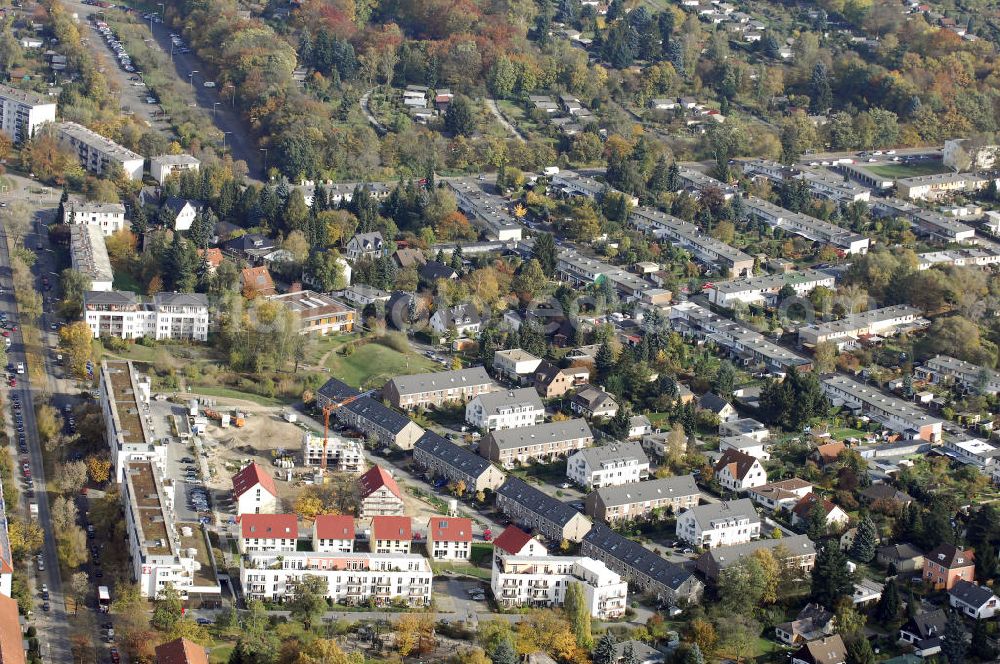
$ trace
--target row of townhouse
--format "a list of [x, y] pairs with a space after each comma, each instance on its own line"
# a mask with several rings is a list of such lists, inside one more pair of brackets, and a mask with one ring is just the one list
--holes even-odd
[[331, 378], [317, 390], [315, 397], [316, 407], [321, 410], [329, 408], [333, 416], [344, 425], [362, 433], [375, 437], [380, 446], [409, 450], [424, 433], [423, 429], [408, 417], [367, 396], [337, 379]]
[[479, 442], [479, 454], [506, 469], [533, 461], [550, 461], [568, 456], [593, 444], [594, 436], [585, 419], [573, 419], [551, 422], [530, 427], [492, 431]]
[[746, 207], [753, 216], [776, 228], [805, 238], [811, 241], [830, 244], [841, 249], [848, 254], [866, 254], [870, 245], [870, 239], [826, 221], [798, 212], [793, 212], [755, 196], [748, 196], [745, 200]]
[[761, 159], [742, 160], [741, 165], [745, 175], [762, 176], [776, 183], [780, 184], [788, 180], [802, 180], [808, 185], [811, 196], [827, 199], [838, 203], [867, 202], [871, 196], [871, 190], [823, 171], [791, 167], [773, 161]]
[[652, 283], [635, 274], [629, 272], [621, 268], [584, 255], [573, 249], [564, 246], [557, 254], [556, 272], [559, 279], [577, 286], [589, 286], [606, 280], [627, 301], [639, 300], [644, 294], [658, 290]]
[[413, 449], [413, 458], [416, 464], [434, 476], [446, 478], [450, 483], [463, 482], [467, 492], [494, 491], [500, 487], [506, 478], [505, 473], [492, 464], [489, 460], [477, 454], [467, 447], [457, 445], [434, 432], [428, 431], [418, 440]]
[[397, 408], [409, 410], [419, 407], [426, 408], [452, 402], [466, 402], [481, 394], [492, 392], [501, 389], [489, 376], [482, 366], [435, 373], [416, 374], [395, 377], [388, 381], [383, 388], [384, 398]]
[[952, 266], [963, 267], [970, 266], [985, 267], [1000, 264], [1000, 253], [992, 249], [973, 247], [968, 248], [921, 253], [917, 255], [917, 268], [922, 271], [936, 266]]
[[524, 556], [502, 555], [493, 558], [491, 577], [491, 589], [498, 604], [503, 608], [526, 607], [555, 607], [564, 605], [567, 591], [571, 584], [578, 584], [582, 590], [584, 604], [591, 616], [600, 620], [609, 620], [623, 616], [627, 605], [628, 584], [602, 562], [588, 557], [576, 556]]
[[775, 539], [767, 538], [729, 546], [711, 548], [696, 559], [695, 568], [710, 580], [716, 581], [721, 573], [741, 560], [759, 551], [771, 551], [778, 559], [783, 569], [797, 569], [803, 574], [809, 573], [815, 565], [816, 551], [814, 543], [805, 535], [793, 535]]
[[731, 308], [738, 302], [746, 304], [763, 304], [770, 305], [775, 303], [779, 294], [786, 286], [792, 288], [798, 297], [804, 297], [819, 287], [835, 288], [835, 274], [822, 270], [808, 269], [800, 271], [792, 271], [779, 274], [766, 275], [713, 283], [707, 293], [709, 301], [713, 304], [726, 308]]
[[146, 337], [158, 340], [182, 340], [207, 341], [210, 321], [207, 295], [202, 294], [161, 292], [145, 299], [131, 291], [86, 291], [83, 300], [83, 317], [94, 338], [109, 337], [124, 339], [136, 339]]
[[922, 317], [922, 311], [914, 307], [900, 304], [848, 315], [841, 319], [811, 324], [799, 328], [798, 336], [800, 344], [816, 347], [818, 343], [833, 342], [842, 348], [855, 343], [861, 338], [875, 336], [890, 337], [901, 333], [925, 329], [931, 322]]
[[566, 503], [548, 495], [518, 478], [511, 477], [497, 490], [496, 501], [497, 509], [517, 524], [527, 530], [534, 530], [550, 540], [557, 542], [565, 541], [580, 542], [590, 529], [592, 524], [587, 517]]
[[640, 443], [636, 442], [614, 442], [610, 444], [582, 449], [571, 455], [567, 460], [566, 476], [573, 482], [584, 489], [589, 490], [638, 482], [647, 477], [649, 473], [650, 463]]
[[588, 494], [585, 500], [585, 513], [596, 520], [612, 524], [617, 522], [651, 518], [655, 513], [677, 514], [699, 504], [701, 494], [692, 475], [683, 475], [626, 484], [606, 486], [596, 489]]
[[698, 260], [706, 265], [720, 269], [725, 273], [740, 276], [753, 274], [754, 258], [747, 254], [705, 233], [696, 225], [650, 207], [636, 207], [630, 214], [629, 223], [640, 231], [657, 239], [666, 240], [687, 250]]
[[509, 202], [499, 196], [486, 193], [481, 187], [479, 182], [472, 178], [449, 179], [446, 183], [448, 188], [455, 196], [458, 209], [466, 215], [472, 223], [484, 230], [487, 238], [500, 242], [507, 242], [520, 240], [522, 236], [522, 226], [508, 210]]
[[917, 378], [936, 384], [945, 384], [954, 383], [981, 394], [997, 394], [1000, 390], [1000, 374], [992, 369], [974, 364], [945, 355], [938, 355], [927, 360], [920, 366], [916, 367], [914, 371]]
[[973, 242], [975, 238], [975, 229], [950, 217], [918, 206], [897, 198], [879, 198], [872, 206], [873, 212], [878, 215], [900, 217], [907, 220], [918, 234], [938, 238], [946, 242], [965, 243]]
[[948, 173], [933, 174], [897, 179], [896, 184], [897, 193], [901, 198], [913, 200], [932, 200], [950, 195], [956, 192], [973, 192], [982, 190], [988, 186], [989, 180], [972, 173], [950, 172]]
[[72, 268], [89, 279], [92, 291], [108, 292], [112, 290], [114, 276], [103, 233], [97, 225], [75, 225], [70, 227], [70, 255]]
[[695, 546], [708, 549], [717, 547], [744, 544], [758, 538], [761, 533], [761, 520], [751, 501], [747, 497], [733, 501], [723, 501], [693, 507], [679, 514], [676, 521], [676, 533], [679, 538]]
[[913, 439], [919, 438], [933, 443], [941, 440], [943, 421], [933, 417], [923, 410], [907, 402], [889, 395], [842, 375], [832, 375], [822, 378], [821, 384], [825, 394], [834, 404], [841, 403], [850, 408], [870, 417], [889, 429]]
[[783, 374], [793, 367], [800, 371], [808, 371], [813, 367], [810, 360], [767, 339], [761, 334], [730, 319], [722, 317], [695, 303], [689, 301], [673, 306], [670, 311], [670, 320], [682, 333], [713, 341], [728, 350], [732, 356], [746, 366], [764, 366], [768, 372]]

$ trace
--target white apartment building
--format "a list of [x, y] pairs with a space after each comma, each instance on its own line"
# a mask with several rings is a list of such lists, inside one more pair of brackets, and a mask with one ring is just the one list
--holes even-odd
[[158, 340], [169, 339], [180, 340], [207, 341], [209, 328], [208, 298], [203, 294], [161, 292], [146, 300], [131, 292], [117, 291], [100, 292], [91, 290], [84, 295], [84, 320], [90, 328], [95, 339], [104, 336], [125, 339], [135, 339], [149, 336]]
[[473, 524], [470, 518], [433, 516], [428, 520], [427, 535], [427, 551], [433, 560], [451, 560], [468, 561], [471, 555], [472, 534]]
[[788, 272], [781, 274], [767, 275], [719, 282], [715, 282], [708, 291], [709, 301], [719, 306], [730, 308], [737, 302], [748, 304], [771, 304], [776, 300], [779, 292], [786, 286], [793, 288], [797, 297], [804, 297], [820, 286], [833, 289], [835, 285], [835, 275], [821, 270], [805, 270]]
[[86, 225], [98, 227], [104, 236], [110, 236], [125, 227], [125, 206], [120, 203], [96, 203], [72, 198], [65, 203], [63, 222], [69, 225]]
[[278, 491], [274, 481], [263, 467], [253, 462], [248, 464], [232, 477], [232, 491], [236, 506], [237, 515], [252, 514], [274, 514], [277, 510]]
[[921, 409], [907, 402], [889, 395], [842, 375], [831, 375], [821, 380], [821, 384], [826, 395], [835, 405], [839, 402], [850, 408], [870, 417], [889, 429], [914, 439], [918, 438], [934, 443], [941, 439], [943, 422]]
[[100, 226], [80, 225], [70, 227], [70, 246], [71, 268], [90, 278], [90, 291], [108, 292], [112, 290], [114, 276], [103, 233]]
[[290, 552], [296, 550], [298, 535], [298, 526], [296, 514], [263, 514], [247, 513], [237, 517], [240, 527], [240, 537], [238, 541], [238, 546], [240, 553], [245, 554], [256, 552]]
[[366, 467], [363, 443], [360, 439], [329, 435], [326, 440], [321, 436], [308, 432], [304, 432], [302, 441], [303, 457], [303, 463], [307, 466], [321, 466], [324, 456], [326, 457], [326, 468], [333, 471], [353, 473], [362, 473]]
[[577, 583], [581, 585], [587, 606], [592, 617], [602, 620], [612, 619], [625, 614], [628, 585], [617, 573], [612, 571], [602, 562], [588, 557], [544, 556], [521, 557], [517, 556], [494, 556], [490, 585], [500, 607], [558, 607], [564, 604], [566, 591], [570, 584]]
[[81, 163], [86, 170], [97, 175], [104, 175], [113, 164], [120, 165], [128, 179], [142, 180], [145, 159], [140, 155], [81, 125], [73, 122], [61, 122], [54, 125], [56, 138], [60, 144], [76, 152]]
[[499, 350], [494, 352], [493, 368], [497, 375], [521, 383], [530, 379], [541, 363], [541, 359], [519, 348], [507, 350]]
[[862, 336], [894, 336], [902, 332], [921, 329], [929, 325], [929, 321], [922, 317], [922, 312], [917, 308], [905, 305], [894, 305], [855, 314], [851, 314], [839, 320], [818, 323], [804, 326], [799, 329], [799, 343], [812, 346], [829, 341], [834, 342], [841, 347], [853, 344]]
[[131, 361], [113, 360], [102, 360], [99, 386], [101, 407], [106, 428], [105, 437], [109, 445], [114, 481], [123, 482], [125, 465], [130, 461], [146, 460], [154, 462], [161, 470], [165, 465], [167, 454], [167, 439], [157, 439], [151, 425], [150, 405], [151, 383], [149, 376], [139, 376]]
[[200, 161], [196, 158], [187, 154], [182, 154], [178, 155], [162, 155], [150, 158], [150, 174], [161, 186], [173, 173], [182, 173], [185, 171], [198, 171], [200, 167]]
[[355, 530], [353, 517], [349, 515], [326, 514], [317, 516], [313, 525], [313, 551], [327, 553], [351, 553], [354, 549]]
[[30, 91], [21, 90], [7, 85], [0, 84], [0, 130], [5, 134], [15, 143], [21, 143], [33, 137], [38, 127], [47, 122], [54, 122], [56, 118], [57, 103], [46, 96]]
[[648, 477], [650, 463], [640, 442], [617, 443], [582, 449], [568, 458], [566, 475], [572, 481], [588, 490], [637, 482]]
[[247, 598], [269, 601], [293, 597], [297, 583], [305, 576], [323, 577], [327, 583], [326, 597], [336, 602], [351, 605], [363, 605], [372, 600], [375, 606], [385, 606], [400, 600], [412, 608], [430, 605], [433, 573], [426, 557], [414, 554], [326, 553], [297, 551], [282, 554], [268, 553], [252, 553], [244, 558], [240, 573], [241, 583]]
[[933, 200], [956, 192], [977, 191], [986, 187], [989, 181], [985, 178], [969, 173], [952, 173], [946, 173], [926, 175], [900, 179], [896, 181], [897, 193], [902, 199], [921, 200]]
[[952, 437], [944, 440], [944, 446], [946, 453], [964, 464], [974, 466], [983, 472], [990, 473], [993, 466], [997, 465], [996, 459], [1000, 454], [1000, 449], [980, 439], [967, 439], [957, 440]]
[[542, 423], [544, 419], [545, 409], [535, 388], [527, 387], [511, 390], [482, 393], [470, 400], [466, 407], [465, 419], [467, 423], [483, 431], [491, 431], [530, 426]]
[[760, 536], [761, 521], [750, 499], [743, 498], [735, 501], [712, 503], [693, 507], [677, 516], [676, 529], [677, 536], [693, 545], [705, 548], [713, 548], [746, 543]]

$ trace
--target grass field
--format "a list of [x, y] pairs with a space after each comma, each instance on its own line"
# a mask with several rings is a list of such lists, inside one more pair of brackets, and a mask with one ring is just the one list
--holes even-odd
[[877, 165], [863, 165], [864, 169], [879, 177], [890, 178], [894, 179], [936, 174], [947, 172], [949, 169], [943, 166], [939, 161], [930, 161], [911, 164], [893, 163]]
[[333, 353], [327, 358], [326, 367], [330, 369], [333, 376], [352, 386], [359, 387], [370, 385], [380, 385], [394, 376], [437, 371], [441, 366], [414, 352], [403, 353], [378, 343], [367, 343], [349, 355]]
[[260, 395], [223, 387], [199, 386], [191, 386], [190, 393], [223, 398], [240, 399], [256, 403], [263, 406], [282, 406], [290, 402], [279, 399], [267, 397]]
[[126, 291], [142, 294], [144, 290], [132, 275], [125, 271], [117, 270], [114, 272], [113, 287], [115, 290]]

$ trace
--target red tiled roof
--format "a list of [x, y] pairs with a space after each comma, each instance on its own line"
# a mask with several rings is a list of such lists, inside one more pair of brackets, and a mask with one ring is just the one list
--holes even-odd
[[429, 519], [428, 526], [429, 537], [435, 541], [446, 542], [472, 542], [472, 521], [468, 518], [446, 517], [434, 516]]
[[0, 594], [0, 664], [25, 664], [26, 660], [23, 645], [23, 637], [18, 617], [18, 606], [16, 601]]
[[209, 664], [205, 648], [185, 638], [179, 638], [156, 647], [155, 651], [157, 664]]
[[325, 514], [317, 516], [315, 522], [315, 529], [316, 537], [320, 539], [353, 540], [355, 536], [354, 522], [353, 517], [346, 515]]
[[237, 499], [259, 483], [261, 487], [276, 497], [278, 494], [276, 486], [272, 477], [257, 463], [251, 463], [232, 477], [233, 491], [234, 495]]
[[412, 537], [411, 518], [404, 516], [374, 516], [372, 519], [372, 540], [411, 541]]
[[510, 524], [493, 542], [495, 549], [500, 549], [507, 553], [514, 555], [518, 554], [528, 542], [532, 539], [531, 535], [525, 532], [516, 526]]
[[793, 513], [801, 519], [808, 519], [809, 515], [814, 505], [818, 502], [821, 504], [825, 515], [829, 515], [835, 506], [831, 501], [824, 499], [812, 492], [810, 492], [801, 498], [792, 509]]
[[402, 500], [402, 495], [396, 482], [390, 473], [379, 466], [374, 466], [357, 480], [361, 499], [365, 498], [384, 486], [395, 495]]
[[728, 448], [722, 455], [713, 470], [716, 474], [728, 465], [730, 474], [736, 479], [743, 480], [746, 475], [758, 460], [754, 457], [737, 449]]
[[243, 514], [238, 517], [241, 527], [241, 538], [272, 539], [297, 539], [298, 533], [297, 516], [293, 514]]
[[815, 453], [823, 464], [831, 463], [836, 461], [840, 453], [846, 449], [845, 443], [839, 441], [817, 446], [815, 450]]
[[207, 249], [198, 249], [197, 252], [200, 257], [205, 257], [208, 263], [217, 268], [223, 260], [223, 255], [220, 248], [211, 248]]

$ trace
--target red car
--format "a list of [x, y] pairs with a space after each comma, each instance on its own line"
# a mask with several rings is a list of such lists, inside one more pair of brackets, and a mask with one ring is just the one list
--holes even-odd
[[111, 659], [114, 664], [120, 664], [121, 658], [117, 647], [112, 647], [110, 650]]
[[9, 386], [12, 387], [16, 387], [17, 383], [16, 378], [12, 377], [9, 380]]

